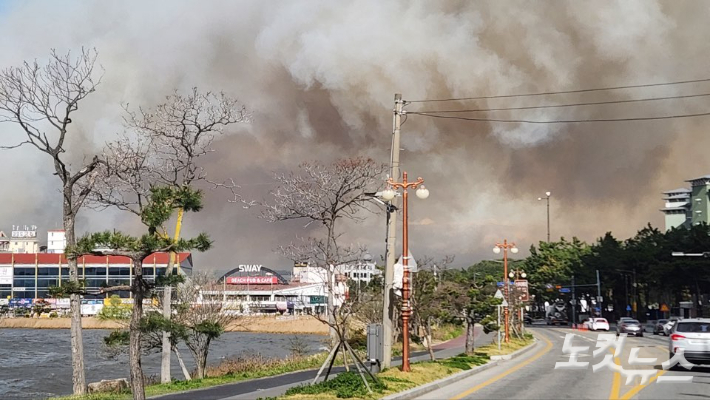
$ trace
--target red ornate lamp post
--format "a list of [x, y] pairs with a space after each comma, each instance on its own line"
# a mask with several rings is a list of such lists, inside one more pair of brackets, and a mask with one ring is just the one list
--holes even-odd
[[389, 186], [382, 194], [383, 199], [390, 202], [396, 195], [395, 189], [403, 188], [403, 251], [402, 255], [403, 263], [403, 275], [402, 292], [403, 296], [402, 307], [403, 347], [403, 356], [401, 370], [405, 372], [411, 371], [409, 359], [409, 322], [411, 314], [410, 296], [411, 292], [410, 285], [410, 273], [408, 265], [408, 188], [414, 189], [419, 187], [416, 192], [417, 198], [426, 199], [429, 195], [429, 191], [423, 185], [424, 180], [420, 177], [414, 182], [408, 182], [407, 177], [407, 172], [403, 172], [403, 182], [396, 182], [390, 178], [387, 182]]
[[[508, 274], [507, 255], [508, 249], [514, 254], [518, 252], [518, 250], [514, 243], [508, 243], [506, 238], [502, 244], [497, 242], [493, 250], [494, 253], [498, 254], [503, 250], [504, 274], [504, 297], [507, 303], [510, 303]], [[509, 309], [508, 305], [504, 305], [504, 340], [506, 343], [510, 343], [509, 328]]]

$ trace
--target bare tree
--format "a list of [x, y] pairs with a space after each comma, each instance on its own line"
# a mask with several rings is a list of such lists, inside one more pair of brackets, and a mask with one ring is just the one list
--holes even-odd
[[[272, 200], [247, 204], [262, 206], [262, 218], [270, 222], [298, 219], [307, 220], [306, 226], [316, 223], [321, 225], [323, 231], [319, 238], [308, 238], [304, 244], [282, 248], [281, 252], [290, 259], [301, 262], [307, 261], [321, 271], [325, 281], [330, 289], [335, 285], [335, 267], [359, 259], [360, 250], [341, 244], [339, 240], [342, 234], [337, 231], [337, 222], [342, 219], [358, 221], [363, 219], [357, 214], [361, 211], [368, 210], [367, 205], [371, 200], [371, 196], [367, 195], [369, 189], [379, 184], [386, 167], [368, 158], [352, 158], [336, 161], [331, 166], [318, 163], [304, 163], [299, 166], [303, 173], [275, 174], [274, 178], [280, 185], [271, 192]], [[328, 314], [332, 340], [338, 340], [337, 328], [338, 322], [335, 317], [334, 291], [328, 289]]]
[[[156, 185], [177, 188], [189, 188], [202, 181], [207, 182], [207, 177], [199, 159], [213, 151], [212, 144], [216, 136], [222, 134], [226, 127], [233, 124], [250, 122], [250, 115], [244, 106], [240, 106], [238, 101], [222, 93], [203, 93], [194, 88], [187, 96], [176, 93], [166, 97], [166, 101], [151, 110], [140, 108], [134, 111], [125, 105], [126, 114], [124, 121], [126, 132], [120, 139], [106, 146], [104, 157], [107, 161], [107, 167], [92, 195], [93, 202], [103, 207], [111, 206], [139, 215], [152, 187]], [[164, 331], [162, 342], [161, 383], [171, 382], [170, 366], [172, 343], [169, 332]], [[185, 211], [190, 211], [190, 204], [177, 205], [177, 219], [172, 239], [179, 240]], [[163, 289], [163, 315], [169, 319], [172, 314], [171, 310], [172, 288], [168, 286]], [[171, 253], [166, 275], [173, 274], [175, 254]], [[161, 226], [163, 236], [170, 237], [167, 227]], [[219, 185], [234, 189], [231, 185]]]
[[238, 319], [235, 314], [226, 309], [226, 305], [223, 301], [221, 293], [214, 277], [208, 274], [199, 273], [194, 275], [177, 288], [177, 304], [179, 304], [175, 318], [176, 323], [185, 328], [184, 341], [194, 358], [196, 365], [196, 378], [201, 379], [205, 377], [207, 358], [211, 342], [220, 337], [227, 327]]
[[433, 337], [432, 322], [442, 315], [442, 307], [437, 298], [438, 295], [437, 290], [441, 270], [446, 270], [453, 261], [455, 256], [446, 256], [437, 262], [431, 257], [425, 255], [418, 260], [418, 271], [413, 279], [413, 289], [411, 298], [413, 313], [413, 328], [417, 336], [421, 336], [420, 331], [424, 331], [426, 346], [429, 352], [431, 360], [435, 360], [435, 356], [432, 345]]
[[[40, 65], [37, 61], [25, 62], [20, 66], [7, 68], [0, 72], [0, 122], [10, 122], [18, 125], [24, 134], [24, 141], [1, 147], [7, 149], [29, 145], [50, 157], [54, 166], [53, 174], [61, 180], [63, 225], [68, 246], [76, 245], [75, 226], [76, 218], [95, 181], [95, 171], [101, 162], [97, 156], [78, 165], [72, 165], [68, 160], [66, 145], [73, 113], [79, 109], [79, 105], [87, 96], [95, 91], [102, 78], [96, 71], [97, 51], [83, 49], [76, 57], [70, 53], [60, 54], [53, 50], [46, 64]], [[86, 394], [86, 385], [82, 333], [81, 328], [80, 295], [74, 292], [70, 295], [71, 325], [72, 382], [74, 394]], [[78, 288], [77, 258], [71, 254], [67, 257], [71, 284]], [[82, 189], [78, 188], [83, 181]]]

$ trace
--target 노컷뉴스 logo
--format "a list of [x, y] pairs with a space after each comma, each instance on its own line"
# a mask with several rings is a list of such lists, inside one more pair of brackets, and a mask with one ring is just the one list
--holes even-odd
[[[640, 377], [642, 385], [646, 383], [659, 372], [654, 369], [626, 369], [622, 366], [615, 363], [614, 359], [622, 356], [627, 334], [622, 334], [618, 337], [614, 334], [599, 334], [596, 343], [596, 349], [591, 353], [594, 359], [603, 356], [602, 360], [592, 366], [593, 373], [606, 369], [619, 373], [626, 378], [626, 385], [630, 384], [636, 377]], [[590, 346], [573, 346], [573, 339], [575, 334], [567, 333], [565, 338], [562, 350], [563, 354], [569, 355], [569, 361], [555, 363], [555, 369], [588, 369], [590, 362], [577, 360], [580, 355], [589, 355]], [[643, 358], [639, 357], [640, 348], [635, 347], [630, 350], [628, 365], [633, 366], [656, 365], [657, 358]], [[682, 349], [678, 349], [672, 358], [661, 364], [663, 369], [667, 370], [679, 363], [684, 367], [689, 369], [694, 365], [686, 360]], [[656, 383], [687, 383], [692, 382], [693, 376], [664, 376], [657, 376]], [[613, 348], [614, 352], [610, 353]]]

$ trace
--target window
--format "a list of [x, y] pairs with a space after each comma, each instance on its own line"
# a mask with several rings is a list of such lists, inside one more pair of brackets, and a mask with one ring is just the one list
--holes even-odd
[[675, 332], [698, 333], [710, 333], [710, 323], [704, 322], [679, 322]]

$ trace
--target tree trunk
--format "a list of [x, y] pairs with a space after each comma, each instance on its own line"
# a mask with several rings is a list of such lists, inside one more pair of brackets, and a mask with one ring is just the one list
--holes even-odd
[[[70, 294], [70, 311], [71, 315], [70, 336], [72, 363], [72, 372], [73, 394], [80, 395], [86, 394], [87, 389], [85, 373], [82, 330], [81, 311], [81, 296], [78, 294]], [[63, 215], [63, 224], [65, 232], [66, 243], [68, 247], [76, 245], [75, 226], [75, 217], [72, 207], [72, 200], [73, 192], [71, 187], [64, 187]], [[67, 259], [69, 269], [70, 281], [78, 283], [79, 279], [77, 264], [77, 258], [70, 255]]]
[[433, 349], [432, 336], [431, 317], [428, 317], [426, 321], [425, 329], [426, 333], [426, 338], [428, 351], [429, 351], [430, 358], [433, 362], [435, 359], [435, 355]]
[[182, 371], [185, 379], [186, 381], [190, 381], [191, 377], [188, 370], [185, 365], [185, 364], [177, 347], [176, 346], [172, 348], [172, 349], [175, 354], [177, 358]]
[[132, 286], [132, 290], [134, 301], [130, 324], [129, 362], [130, 370], [130, 380], [131, 388], [134, 400], [145, 400], [145, 396], [144, 379], [141, 362], [141, 337], [140, 324], [143, 312], [143, 302], [145, 286], [142, 275], [142, 257], [140, 260], [136, 259], [133, 260], [134, 265], [135, 277]]
[[205, 375], [206, 364], [207, 358], [207, 353], [206, 349], [209, 347], [205, 346], [205, 348], [195, 352], [196, 370], [196, 379], [204, 379]]
[[468, 355], [473, 355], [475, 350], [474, 338], [475, 328], [475, 323], [473, 318], [467, 317], [466, 320], [467, 325], [466, 328], [466, 332], [465, 353]]

